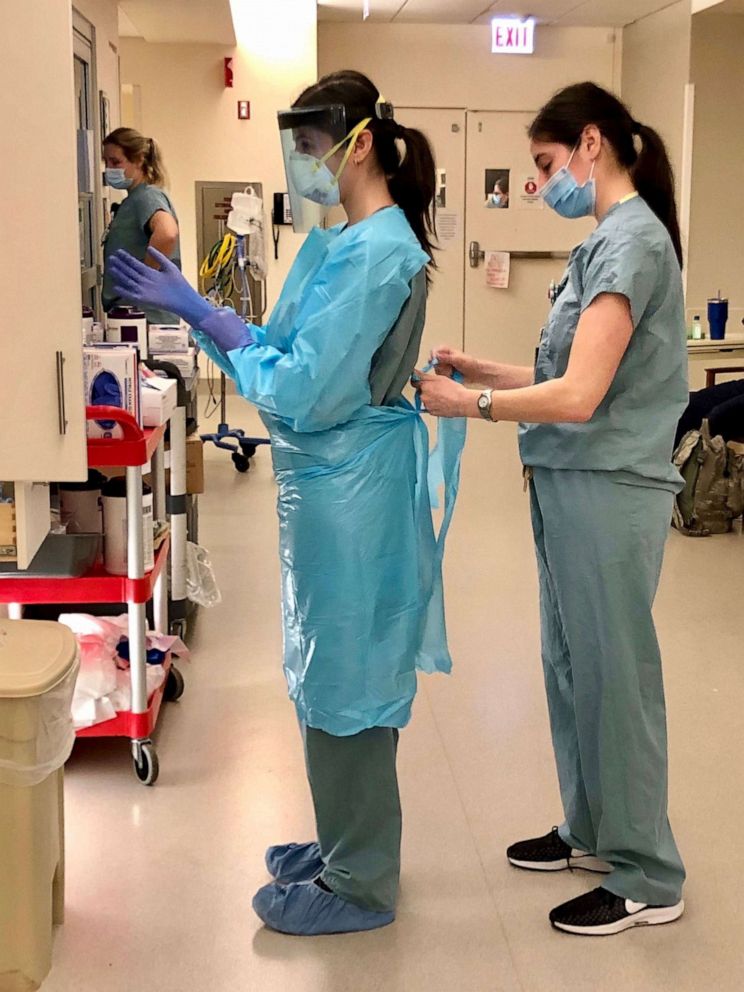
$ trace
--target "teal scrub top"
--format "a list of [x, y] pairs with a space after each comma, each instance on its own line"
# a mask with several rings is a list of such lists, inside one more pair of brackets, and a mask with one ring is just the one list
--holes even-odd
[[[151, 232], [148, 225], [153, 215], [160, 210], [164, 210], [178, 220], [174, 207], [167, 193], [159, 187], [142, 183], [129, 191], [127, 196], [121, 203], [109, 226], [104, 245], [104, 276], [102, 298], [103, 308], [107, 313], [114, 307], [129, 302], [115, 294], [112, 280], [107, 263], [110, 256], [118, 249], [124, 249], [141, 261], [145, 260], [146, 250], [151, 238]], [[154, 307], [143, 307], [149, 323], [178, 324], [181, 320], [177, 315]], [[177, 240], [171, 259], [177, 267], [181, 269], [180, 240]]]
[[608, 393], [588, 423], [520, 424], [520, 450], [523, 463], [531, 467], [614, 472], [618, 481], [677, 491], [683, 487], [681, 477], [671, 461], [676, 425], [688, 402], [687, 355], [683, 292], [680, 268], [669, 233], [640, 195], [614, 205], [586, 240], [573, 251], [547, 324], [542, 333], [535, 368], [536, 384], [565, 375], [579, 318], [601, 293], [621, 294], [629, 300], [634, 332]]

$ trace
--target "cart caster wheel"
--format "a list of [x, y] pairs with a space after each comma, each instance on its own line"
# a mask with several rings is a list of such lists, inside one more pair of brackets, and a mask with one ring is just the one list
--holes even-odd
[[165, 701], [172, 702], [178, 701], [182, 696], [185, 688], [185, 683], [183, 675], [176, 667], [172, 666], [169, 671], [166, 682], [164, 693], [164, 697]]
[[237, 471], [241, 473], [247, 473], [250, 467], [250, 459], [236, 451], [232, 456], [233, 462]]
[[182, 618], [182, 619], [173, 620], [170, 625], [170, 634], [183, 640], [185, 640], [188, 628], [187, 620]]
[[137, 747], [137, 753], [133, 758], [133, 762], [135, 774], [138, 779], [143, 785], [150, 786], [154, 785], [159, 775], [159, 763], [156, 751], [151, 741], [146, 741]]
[[250, 459], [256, 454], [257, 448], [256, 444], [245, 443], [241, 443], [241, 449], [242, 453], [246, 458]]

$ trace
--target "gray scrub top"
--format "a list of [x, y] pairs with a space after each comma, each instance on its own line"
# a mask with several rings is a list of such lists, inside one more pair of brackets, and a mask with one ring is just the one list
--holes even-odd
[[[119, 249], [124, 249], [143, 262], [151, 236], [148, 224], [151, 218], [159, 209], [168, 212], [177, 220], [176, 212], [167, 193], [159, 187], [142, 183], [129, 191], [127, 196], [121, 203], [109, 227], [104, 244], [104, 275], [102, 297], [104, 310], [108, 313], [113, 307], [129, 302], [115, 294], [111, 278], [106, 264], [110, 255]], [[171, 312], [151, 307], [143, 307], [150, 323], [179, 323], [180, 318]], [[177, 241], [170, 259], [181, 269], [180, 240]]]
[[606, 396], [588, 423], [520, 424], [520, 457], [526, 466], [571, 470], [591, 470], [617, 473], [616, 481], [677, 491], [682, 488], [681, 476], [671, 462], [676, 425], [688, 402], [687, 357], [683, 293], [680, 268], [667, 229], [639, 195], [614, 205], [589, 237], [572, 252], [559, 293], [541, 337], [535, 369], [535, 383], [564, 376], [580, 316], [602, 292], [624, 295], [630, 303], [634, 333]]

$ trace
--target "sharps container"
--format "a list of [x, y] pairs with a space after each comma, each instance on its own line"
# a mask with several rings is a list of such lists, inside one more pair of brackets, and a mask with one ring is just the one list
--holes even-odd
[[105, 477], [94, 470], [90, 470], [87, 481], [79, 483], [60, 483], [59, 490], [61, 523], [65, 525], [67, 533], [75, 534], [94, 533], [103, 534], [102, 501], [102, 488], [105, 483]]
[[722, 299], [719, 292], [718, 296], [708, 300], [708, 319], [710, 330], [710, 338], [713, 340], [724, 340], [729, 311], [728, 299]]
[[130, 306], [118, 306], [111, 309], [107, 315], [106, 330], [106, 342], [111, 343], [132, 343], [137, 345], [142, 359], [148, 359], [148, 342], [147, 319], [144, 312]]
[[79, 664], [76, 638], [68, 628], [53, 622], [0, 620], [0, 989], [4, 992], [27, 992], [38, 989], [51, 968], [53, 925], [64, 922], [64, 841], [63, 766], [73, 748], [74, 738], [71, 704]]
[[[105, 483], [102, 490], [104, 541], [104, 565], [107, 572], [113, 575], [128, 575], [128, 541], [126, 495], [126, 479], [117, 477]], [[143, 483], [143, 495], [142, 499], [143, 515], [144, 569], [146, 573], [154, 568], [154, 542], [153, 497], [151, 488]]]

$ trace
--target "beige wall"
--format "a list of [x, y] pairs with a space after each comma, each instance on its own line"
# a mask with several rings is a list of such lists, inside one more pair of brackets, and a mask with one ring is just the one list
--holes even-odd
[[74, 0], [73, 8], [94, 25], [95, 31], [97, 84], [99, 90], [103, 90], [108, 97], [110, 105], [111, 128], [118, 126], [119, 120], [119, 102], [118, 7], [117, 0]]
[[[688, 306], [704, 312], [705, 300], [720, 288], [734, 308], [744, 308], [744, 193], [742, 159], [744, 152], [743, 122], [744, 118], [744, 15], [719, 15], [714, 13], [694, 16], [693, 22], [691, 75], [695, 86], [695, 151], [693, 164], [691, 226], [688, 290]], [[738, 329], [731, 322], [728, 328], [741, 330], [741, 312], [737, 319]]]
[[[236, 24], [237, 49], [216, 45], [176, 44], [151, 44], [139, 39], [121, 39], [121, 83], [138, 86], [141, 105], [142, 129], [161, 143], [170, 179], [170, 189], [180, 220], [184, 274], [196, 285], [197, 273], [195, 207], [195, 181], [253, 181], [262, 182], [269, 215], [272, 194], [286, 189], [276, 113], [290, 104], [303, 87], [317, 79], [316, 10], [314, 0], [275, 0], [248, 25]], [[279, 262], [274, 262], [270, 236], [266, 239], [269, 258], [269, 304], [274, 301], [302, 239], [288, 228], [282, 228]], [[225, 89], [223, 77], [223, 57], [234, 56], [234, 88]], [[246, 122], [237, 120], [237, 99], [250, 99], [252, 119]]]
[[658, 130], [667, 143], [677, 182], [678, 200], [682, 192], [683, 165], [685, 88], [690, 78], [691, 17], [689, 0], [680, 1], [627, 27], [623, 33], [622, 95], [636, 119]]
[[343, 68], [353, 68], [367, 73], [388, 99], [396, 104], [423, 107], [458, 107], [474, 110], [536, 110], [561, 86], [584, 79], [592, 79], [605, 86], [620, 86], [616, 52], [616, 32], [607, 29], [537, 27], [535, 56], [496, 56], [490, 53], [490, 25], [444, 25], [321, 23], [319, 27], [319, 70], [321, 74]]

